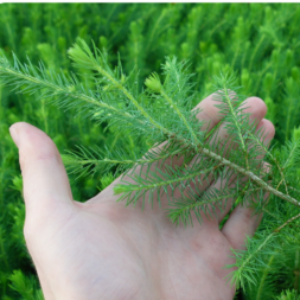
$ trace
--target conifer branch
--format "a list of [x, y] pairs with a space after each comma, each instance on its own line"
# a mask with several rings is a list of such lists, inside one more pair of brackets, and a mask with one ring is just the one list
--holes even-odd
[[[29, 74], [29, 71], [25, 64], [23, 73], [18, 69], [13, 68], [9, 65], [7, 60], [1, 57], [0, 64], [0, 76], [6, 81], [17, 86], [18, 87], [25, 83], [29, 85], [32, 84], [34, 88], [38, 89], [47, 88], [55, 93], [50, 96], [58, 96], [59, 94], [83, 101], [88, 104], [109, 110], [112, 114], [117, 114], [130, 119], [135, 119], [135, 117], [126, 112], [123, 112], [108, 104], [98, 100], [94, 98], [83, 93], [75, 92], [76, 91], [74, 83], [67, 86], [55, 84], [53, 81], [48, 81], [45, 77], [43, 78], [36, 76], [34, 77]], [[15, 65], [18, 63], [15, 61]], [[18, 78], [21, 81], [17, 81]], [[27, 90], [25, 89], [23, 92]]]
[[196, 143], [196, 146], [201, 144], [199, 140], [193, 130], [184, 116], [179, 109], [176, 104], [166, 93], [162, 87], [161, 88], [160, 93], [169, 104], [170, 104], [171, 108], [173, 108], [185, 125], [188, 130], [191, 134], [192, 137]]
[[[134, 116], [126, 112], [122, 112], [114, 107], [102, 102], [100, 102], [93, 98], [89, 96], [79, 93], [73, 94], [72, 88], [66, 88], [43, 79], [36, 77], [34, 77], [28, 74], [17, 71], [7, 66], [7, 60], [6, 62], [6, 66], [0, 63], [0, 72], [4, 75], [9, 75], [13, 78], [8, 79], [14, 80], [17, 78], [24, 80], [29, 83], [34, 83], [38, 87], [45, 87], [57, 92], [58, 95], [60, 93], [64, 95], [75, 98], [102, 108], [106, 108], [116, 114], [120, 114], [126, 118], [135, 119]], [[300, 207], [300, 202], [295, 199], [287, 194], [284, 194], [270, 186], [260, 178], [253, 173], [231, 162], [219, 155], [206, 148], [199, 145], [198, 148], [198, 153], [202, 153], [224, 165], [229, 167], [244, 175], [249, 177], [253, 181], [260, 186], [265, 190], [299, 207]], [[163, 127], [152, 119], [151, 123], [153, 127], [162, 131], [168, 136], [177, 141], [181, 144], [184, 145], [189, 145], [193, 147], [192, 141], [185, 139], [180, 138], [177, 140], [176, 138], [176, 134]], [[124, 93], [135, 101], [132, 101], [137, 104], [137, 108], [140, 109], [141, 108], [147, 118], [148, 115], [137, 102], [128, 92]], [[14, 83], [18, 86], [18, 81]], [[125, 88], [121, 91], [127, 91]]]
[[[212, 197], [210, 196], [210, 192], [208, 195], [204, 194], [201, 199], [197, 201], [189, 199], [188, 203], [175, 202], [172, 206], [175, 207], [179, 207], [176, 209], [169, 209], [168, 213], [168, 217], [171, 219], [172, 223], [179, 224], [180, 217], [185, 225], [189, 217], [191, 223], [192, 223], [190, 213], [192, 211], [196, 213], [196, 216], [200, 210], [200, 209], [205, 212], [208, 207], [207, 205], [212, 204], [217, 204], [220, 202], [222, 203], [226, 199], [237, 197], [240, 195], [240, 192], [230, 192], [230, 190], [224, 192], [228, 192], [223, 195], [224, 191], [220, 192], [220, 196]], [[246, 192], [252, 192], [259, 191], [261, 188], [254, 188], [256, 189], [251, 189]]]
[[225, 92], [225, 98], [231, 114], [232, 115], [234, 124], [238, 132], [238, 136], [240, 140], [245, 157], [247, 170], [249, 171], [249, 167], [248, 156], [246, 146], [244, 140], [243, 135], [241, 131], [241, 127], [238, 122], [238, 120], [235, 109], [233, 107], [232, 103], [232, 99], [230, 99], [227, 86], [224, 83], [223, 90], [224, 94]]
[[186, 150], [181, 148], [168, 152], [161, 151], [158, 154], [156, 151], [152, 150], [145, 154], [142, 159], [131, 159], [121, 157], [127, 155], [122, 153], [117, 153], [111, 154], [107, 148], [106, 154], [105, 152], [98, 148], [90, 148], [78, 147], [78, 151], [69, 152], [63, 156], [63, 160], [67, 167], [71, 169], [75, 173], [81, 172], [83, 167], [87, 168], [90, 167], [95, 169], [104, 165], [108, 165], [108, 169], [114, 166], [134, 166], [134, 168], [138, 166], [145, 166], [150, 165], [156, 162], [160, 162], [179, 154], [183, 154]]
[[299, 148], [299, 143], [295, 143], [293, 147], [291, 148], [287, 159], [286, 160], [285, 165], [284, 163], [283, 169], [285, 169], [288, 165], [291, 159], [297, 150], [299, 151], [300, 150], [296, 148]]
[[111, 82], [115, 85], [114, 86], [120, 90], [133, 104], [137, 109], [154, 127], [167, 134], [169, 134], [169, 132], [153, 119], [138, 102], [132, 95], [123, 85], [107, 72], [102, 68], [98, 65], [95, 68], [96, 72], [97, 71], [105, 77]]
[[275, 256], [274, 254], [270, 256], [267, 266], [264, 269], [263, 275], [260, 281], [256, 298], [256, 300], [260, 300], [261, 299], [261, 295], [263, 291], [263, 287], [268, 274], [269, 274], [269, 269], [273, 262], [275, 258]]
[[[300, 214], [297, 214], [275, 229], [265, 238], [264, 237], [264, 241], [260, 243], [258, 247], [252, 252], [251, 252], [238, 268], [238, 273], [241, 274], [242, 274], [243, 271], [254, 257], [267, 245], [269, 241], [283, 229], [289, 225], [291, 223], [297, 219], [300, 218]], [[232, 285], [234, 282], [234, 278], [236, 277], [236, 273], [232, 278], [231, 283]], [[231, 265], [227, 266], [229, 268], [236, 265]], [[228, 275], [228, 277], [232, 275], [232, 273]], [[238, 254], [235, 250], [232, 251]]]
[[[35, 88], [40, 88], [45, 87], [59, 94], [80, 100], [85, 102], [108, 110], [115, 114], [119, 114], [127, 119], [135, 121], [135, 116], [117, 109], [109, 104], [98, 101], [92, 97], [79, 93], [73, 93], [74, 86], [68, 87], [62, 85], [58, 85], [45, 79], [41, 79], [36, 72], [32, 69], [36, 77], [30, 76], [28, 67], [23, 67], [23, 73], [19, 69], [19, 63], [15, 57], [15, 69], [10, 67], [8, 62], [6, 59], [2, 59], [0, 65], [0, 72], [2, 73], [2, 77], [8, 76], [7, 81], [13, 81], [16, 86], [20, 86], [25, 80], [30, 86], [31, 82]], [[141, 120], [143, 125], [152, 127], [164, 133], [168, 138], [178, 142], [179, 144], [193, 147], [194, 143], [190, 140], [177, 137], [176, 133], [169, 130], [154, 120], [125, 87], [100, 65], [91, 52], [85, 42], [81, 41], [82, 50], [78, 44], [68, 51], [71, 57], [71, 58], [91, 69], [97, 70], [125, 95], [150, 124], [146, 124], [145, 121]], [[198, 154], [202, 153], [215, 160], [223, 165], [233, 169], [238, 172], [248, 177], [259, 186], [265, 190], [299, 207], [300, 207], [300, 202], [292, 197], [277, 190], [272, 187], [248, 169], [249, 165], [247, 163], [247, 170], [217, 154], [202, 145], [198, 145], [197, 150]], [[228, 89], [226, 85], [224, 85], [225, 98], [237, 130], [240, 138], [244, 153], [246, 150], [245, 145], [240, 128], [237, 123], [237, 117], [228, 94]], [[22, 81], [16, 81], [16, 79], [20, 79]]]
[[285, 187], [286, 193], [288, 196], [289, 194], [288, 189], [285, 177], [283, 173], [283, 169], [286, 167], [281, 167], [278, 161], [272, 154], [260, 139], [259, 139], [252, 134], [250, 134], [251, 138], [258, 144], [273, 161], [277, 167], [277, 168], [281, 175], [281, 180], [279, 184], [277, 185], [276, 190], [278, 190], [282, 182], [283, 182]]
[[283, 224], [277, 228], [273, 231], [274, 234], [279, 232], [285, 227], [297, 219], [300, 218], [300, 214], [297, 214], [297, 215], [293, 217], [288, 220]]
[[298, 207], [300, 207], [300, 202], [292, 197], [281, 192], [277, 190], [272, 187], [259, 177], [254, 174], [253, 172], [248, 171], [245, 169], [231, 162], [217, 154], [210, 151], [209, 149], [204, 148], [199, 150], [200, 153], [200, 151], [210, 157], [216, 160], [221, 163], [225, 166], [227, 166], [248, 177], [254, 182], [265, 190], [279, 197], [284, 200], [285, 200]]
[[[102, 67], [97, 59], [98, 57], [95, 59], [93, 54], [90, 50], [87, 44], [81, 39], [79, 39], [79, 45], [75, 44], [73, 48], [69, 49], [68, 53], [72, 59], [76, 61], [75, 66], [77, 65], [85, 67], [96, 71], [100, 73], [104, 77], [125, 95], [142, 115], [156, 128], [165, 134], [169, 135], [169, 131], [164, 128], [149, 115], [146, 111], [138, 102], [132, 94], [125, 88], [121, 82], [120, 82], [113, 76]], [[95, 51], [96, 56], [98, 51]]]
[[[136, 185], [135, 184], [129, 185], [118, 185], [114, 190], [116, 194], [119, 194], [124, 192], [145, 191], [145, 192], [150, 189], [157, 188], [159, 188], [163, 186], [171, 186], [174, 184], [179, 184], [186, 181], [196, 177], [200, 175], [203, 175], [215, 170], [215, 167], [209, 167], [211, 168], [204, 169], [194, 172], [189, 173], [186, 175], [182, 175], [181, 177], [175, 176], [173, 176], [174, 178], [167, 180], [162, 181], [157, 178], [157, 182], [147, 184], [146, 182], [144, 185], [140, 184]], [[154, 171], [150, 173], [154, 174]], [[147, 177], [147, 180], [149, 180], [149, 177]], [[135, 179], [137, 179], [136, 176]]]

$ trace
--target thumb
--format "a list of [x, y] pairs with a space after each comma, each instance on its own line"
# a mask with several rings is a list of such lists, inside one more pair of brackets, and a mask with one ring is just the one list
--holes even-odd
[[72, 204], [72, 195], [67, 175], [59, 153], [54, 143], [44, 132], [33, 126], [24, 122], [20, 122], [10, 126], [10, 133], [16, 145], [19, 149], [19, 157], [23, 180], [23, 190], [26, 208], [26, 217], [32, 214], [42, 216], [46, 210], [47, 213], [56, 209], [58, 205]]

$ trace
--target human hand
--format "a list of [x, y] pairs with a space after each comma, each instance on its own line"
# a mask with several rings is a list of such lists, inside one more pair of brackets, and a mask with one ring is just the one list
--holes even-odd
[[[261, 215], [252, 217], [250, 208], [238, 206], [232, 213], [223, 228], [219, 231], [219, 223], [230, 210], [232, 204], [229, 200], [224, 212], [217, 212], [217, 219], [211, 219], [203, 215], [203, 225], [195, 221], [193, 227], [186, 228], [182, 225], [175, 227], [156, 204], [153, 209], [147, 204], [142, 212], [139, 206], [126, 208], [123, 202], [117, 202], [113, 190], [114, 186], [119, 183], [120, 177], [97, 196], [84, 203], [80, 203], [73, 200], [68, 178], [58, 151], [51, 139], [40, 130], [26, 123], [16, 123], [11, 128], [11, 134], [19, 150], [21, 168], [23, 177], [26, 214], [24, 233], [28, 249], [35, 265], [46, 300], [81, 300], [85, 299], [134, 300], [167, 300], [171, 299], [192, 300], [221, 300], [234, 299], [235, 287], [230, 287], [223, 278], [233, 270], [222, 268], [226, 265], [234, 263], [230, 248], [239, 249], [243, 248], [246, 235], [253, 235], [261, 219]], [[267, 140], [273, 139], [275, 130], [271, 122], [265, 119], [266, 107], [263, 101], [255, 97], [246, 99], [251, 118], [257, 122], [257, 130], [263, 126], [268, 133]], [[197, 105], [202, 110], [198, 115], [199, 120], [211, 121], [208, 130], [212, 129], [221, 119], [211, 95]], [[200, 187], [203, 191], [209, 188], [222, 188], [220, 180]], [[218, 137], [225, 142], [229, 139], [223, 124]], [[167, 199], [162, 199], [162, 206], [167, 207]], [[179, 165], [181, 160], [174, 162]]]

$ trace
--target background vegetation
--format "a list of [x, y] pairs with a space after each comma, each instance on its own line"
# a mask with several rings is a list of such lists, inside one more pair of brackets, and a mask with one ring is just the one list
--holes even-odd
[[[139, 91], [144, 88], [144, 78], [154, 71], [159, 72], [165, 57], [174, 55], [180, 60], [188, 60], [199, 101], [208, 94], [212, 85], [212, 77], [222, 69], [235, 70], [243, 89], [241, 93], [262, 98], [268, 105], [268, 117], [276, 126], [275, 144], [280, 145], [293, 136], [300, 137], [300, 100], [300, 47], [299, 30], [300, 4], [77, 4], [1, 4], [0, 9], [0, 47], [7, 57], [12, 58], [12, 50], [23, 63], [28, 55], [33, 64], [43, 61], [46, 66], [66, 72], [74, 71], [66, 52], [80, 37], [90, 44], [93, 39], [98, 48], [108, 52], [109, 63], [114, 66], [120, 58], [125, 74], [139, 70], [135, 88]], [[10, 87], [0, 85], [0, 260], [0, 298], [4, 300], [20, 299], [31, 300], [43, 299], [32, 263], [26, 249], [22, 231], [24, 219], [24, 206], [21, 194], [22, 186], [17, 151], [8, 133], [9, 126], [16, 121], [26, 121], [44, 130], [55, 142], [61, 153], [76, 149], [76, 145], [106, 147], [110, 149], [126, 148], [129, 152], [134, 143], [129, 134], [126, 138], [119, 136], [117, 128], [111, 127], [107, 130], [88, 119], [80, 116], [72, 109], [66, 112], [50, 104], [46, 104], [44, 100], [36, 101], [35, 96], [13, 92]], [[300, 264], [299, 251], [291, 238], [290, 249], [280, 261], [268, 261], [279, 273], [259, 271], [261, 285], [253, 290], [238, 292], [237, 299], [271, 299], [268, 295], [277, 295], [279, 299], [296, 299], [294, 295], [300, 288]], [[74, 198], [83, 201], [95, 195], [113, 180], [113, 174], [104, 174], [97, 172], [93, 178], [70, 176]], [[86, 85], [92, 85], [88, 76], [82, 78]], [[271, 275], [273, 280], [267, 280]]]

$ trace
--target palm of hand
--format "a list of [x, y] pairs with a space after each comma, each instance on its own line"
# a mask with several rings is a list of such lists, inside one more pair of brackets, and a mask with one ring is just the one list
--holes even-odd
[[[123, 203], [116, 203], [112, 188], [118, 180], [94, 198], [85, 203], [73, 202], [67, 177], [57, 150], [50, 139], [42, 132], [27, 124], [19, 123], [10, 131], [20, 150], [20, 160], [24, 183], [24, 195], [26, 206], [26, 219], [24, 232], [28, 248], [35, 264], [46, 300], [63, 299], [117, 299], [206, 299], [233, 299], [235, 288], [229, 286], [223, 278], [233, 270], [222, 269], [225, 265], [233, 263], [230, 248], [241, 248], [246, 235], [253, 234], [260, 218], [252, 218], [250, 209], [237, 206], [220, 232], [218, 224], [230, 210], [230, 201], [224, 211], [219, 213], [217, 219], [204, 218], [203, 225], [194, 222], [194, 227], [185, 228], [181, 225], [177, 228], [165, 217], [164, 212], [156, 207], [152, 210], [148, 205], [143, 212], [138, 208], [124, 207]], [[266, 112], [263, 102], [257, 98], [249, 98], [248, 103], [252, 104], [250, 110], [259, 127], [265, 126], [271, 139], [275, 133], [271, 123], [263, 118]], [[212, 120], [212, 127], [218, 122], [215, 108], [209, 96], [199, 104], [203, 106], [203, 113], [198, 117]], [[217, 182], [213, 182], [216, 187], [222, 188]]]
[[[57, 299], [85, 299], [84, 295], [90, 294], [89, 299], [183, 299], [223, 299], [232, 299], [234, 295], [234, 287], [230, 289], [223, 279], [232, 270], [222, 269], [224, 265], [233, 263], [233, 259], [229, 257], [231, 244], [220, 231], [217, 222], [206, 220], [201, 226], [197, 223], [193, 226], [185, 229], [182, 225], [176, 228], [162, 213], [155, 214], [147, 209], [143, 212], [132, 208], [125, 208], [121, 203], [116, 205], [113, 201], [80, 204], [75, 207], [60, 207], [57, 211], [56, 219], [62, 220], [61, 224], [57, 223], [54, 229], [51, 224], [44, 226], [45, 234], [40, 233], [45, 240], [42, 247], [29, 248], [32, 256], [38, 258], [35, 262], [37, 266], [41, 265], [50, 272], [45, 280], [41, 276], [41, 280], [45, 290], [64, 291]], [[35, 249], [39, 249], [44, 254], [34, 253]], [[56, 274], [64, 274], [61, 278]], [[49, 242], [56, 247], [49, 246]]]

